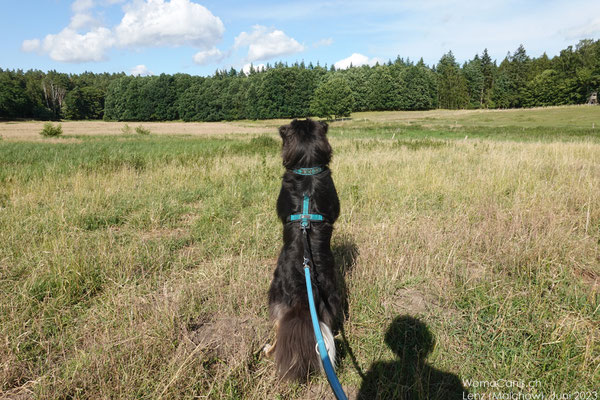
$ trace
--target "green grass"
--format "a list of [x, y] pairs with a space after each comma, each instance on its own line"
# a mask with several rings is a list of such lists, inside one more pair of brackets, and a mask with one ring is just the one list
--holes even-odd
[[[330, 391], [323, 376], [304, 384], [279, 383], [272, 362], [261, 355], [261, 347], [272, 338], [265, 297], [281, 242], [281, 229], [274, 210], [282, 172], [277, 131], [260, 136], [228, 135], [205, 138], [176, 135], [67, 136], [51, 142], [1, 141], [0, 149], [0, 396], [34, 398], [321, 398]], [[337, 338], [342, 356], [338, 370], [341, 383], [352, 396], [379, 393], [383, 399], [411, 390], [419, 398], [436, 398], [433, 383], [443, 378], [487, 382], [505, 380], [540, 383], [513, 392], [545, 395], [596, 390], [600, 372], [599, 319], [600, 235], [600, 145], [596, 131], [567, 121], [597, 121], [597, 108], [570, 107], [539, 110], [472, 113], [455, 125], [453, 112], [418, 115], [382, 113], [331, 124], [330, 136], [335, 158], [331, 166], [343, 208], [331, 242], [347, 293], [348, 311], [344, 329], [352, 353]], [[491, 393], [499, 390], [471, 385], [470, 393]], [[505, 121], [510, 112], [532, 119]], [[410, 124], [396, 117], [413, 118]]]
[[79, 170], [110, 172], [125, 168], [141, 171], [153, 165], [202, 165], [215, 159], [238, 154], [276, 154], [279, 145], [273, 138], [260, 136], [248, 141], [241, 141], [237, 139], [220, 139], [200, 140], [184, 136], [166, 136], [152, 137], [129, 135], [116, 138], [112, 136], [78, 136], [83, 142], [52, 143], [14, 142], [3, 144], [0, 177], [0, 182], [12, 181], [21, 182], [51, 176], [71, 174]]

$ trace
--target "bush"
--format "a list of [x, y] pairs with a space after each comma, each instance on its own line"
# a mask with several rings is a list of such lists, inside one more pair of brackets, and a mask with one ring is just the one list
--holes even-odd
[[130, 126], [126, 123], [122, 129], [121, 130], [122, 133], [125, 134], [131, 134], [132, 132], [132, 130]]
[[60, 136], [63, 132], [61, 124], [57, 124], [55, 127], [51, 122], [46, 122], [48, 123], [45, 123], [43, 128], [40, 134], [45, 137], [56, 137]]
[[135, 128], [136, 133], [140, 134], [141, 135], [148, 135], [151, 133], [149, 129], [143, 127], [143, 126], [140, 125]]

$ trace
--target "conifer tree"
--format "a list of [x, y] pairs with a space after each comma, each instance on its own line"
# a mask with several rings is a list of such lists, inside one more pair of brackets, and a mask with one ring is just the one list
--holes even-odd
[[436, 69], [438, 77], [438, 104], [440, 108], [454, 109], [465, 108], [468, 103], [468, 92], [465, 78], [461, 73], [458, 65], [451, 50], [447, 54], [443, 55], [438, 64]]
[[318, 87], [315, 92], [310, 109], [312, 114], [322, 118], [328, 119], [349, 116], [352, 110], [354, 99], [350, 88], [346, 80], [341, 75], [337, 74], [332, 76]]
[[476, 54], [474, 58], [463, 65], [462, 71], [466, 80], [469, 99], [469, 108], [482, 108], [482, 101], [484, 90], [485, 77], [482, 69], [481, 60], [477, 54]]
[[483, 90], [481, 94], [480, 102], [481, 108], [488, 108], [491, 104], [491, 93], [494, 82], [497, 67], [490, 57], [486, 48], [483, 52], [481, 58], [481, 69], [483, 76]]

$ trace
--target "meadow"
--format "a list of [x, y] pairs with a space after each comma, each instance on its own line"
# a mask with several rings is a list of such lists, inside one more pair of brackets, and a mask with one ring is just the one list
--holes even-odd
[[[266, 295], [281, 243], [281, 226], [274, 213], [282, 172], [277, 129], [285, 120], [215, 123], [143, 123], [150, 135], [124, 134], [123, 123], [64, 122], [64, 136], [47, 140], [38, 135], [42, 122], [0, 123], [0, 398], [92, 398], [309, 399], [332, 398], [326, 379], [320, 375], [303, 384], [279, 382], [272, 361], [263, 357], [262, 346], [273, 338]], [[600, 373], [600, 107], [573, 106], [523, 110], [355, 113], [350, 120], [331, 122], [329, 137], [335, 154], [331, 167], [342, 207], [332, 241], [346, 302], [343, 330], [337, 337], [340, 381], [351, 398], [371, 398], [376, 386], [382, 399], [398, 398], [409, 390], [419, 398], [437, 399], [439, 385], [450, 382], [475, 395], [514, 394], [563, 398], [598, 398]]]

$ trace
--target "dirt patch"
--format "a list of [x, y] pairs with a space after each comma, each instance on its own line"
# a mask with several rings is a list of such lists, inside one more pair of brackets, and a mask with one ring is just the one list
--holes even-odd
[[466, 281], [471, 280], [478, 282], [483, 281], [489, 277], [489, 270], [483, 263], [479, 262], [468, 262], [464, 269], [464, 273]]
[[435, 313], [442, 311], [442, 308], [438, 300], [434, 295], [426, 293], [423, 291], [416, 288], [402, 288], [397, 291], [393, 297], [384, 303], [385, 308], [390, 308], [397, 314], [421, 315]]
[[591, 288], [592, 293], [597, 293], [600, 289], [600, 276], [597, 272], [581, 268], [574, 269], [575, 275], [579, 277], [587, 287]]
[[248, 355], [261, 351], [267, 341], [270, 328], [270, 324], [260, 319], [251, 317], [219, 317], [212, 319], [202, 316], [184, 326], [182, 333], [182, 346], [195, 349], [200, 348], [204, 358], [216, 357], [230, 365], [234, 365], [247, 359]]
[[186, 226], [190, 226], [201, 217], [196, 213], [186, 213], [188, 214], [184, 214], [180, 219], [180, 222]]

